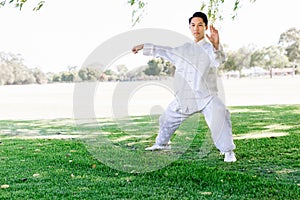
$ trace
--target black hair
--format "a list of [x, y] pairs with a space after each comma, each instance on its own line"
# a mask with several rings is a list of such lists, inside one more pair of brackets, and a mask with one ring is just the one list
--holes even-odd
[[198, 17], [202, 18], [206, 26], [208, 25], [208, 19], [206, 15], [207, 14], [205, 14], [201, 12], [195, 12], [192, 17], [189, 18], [189, 23], [190, 25], [191, 21], [194, 17]]

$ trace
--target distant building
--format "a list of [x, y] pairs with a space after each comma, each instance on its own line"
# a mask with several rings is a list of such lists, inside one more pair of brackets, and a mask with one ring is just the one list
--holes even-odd
[[295, 74], [295, 68], [293, 67], [289, 67], [291, 68], [272, 68], [270, 74], [271, 72], [273, 76], [285, 76], [289, 75], [294, 76]]
[[231, 78], [250, 77], [264, 77], [283, 76], [294, 76], [296, 71], [295, 68], [291, 67], [287, 68], [272, 68], [269, 70], [264, 69], [261, 67], [253, 67], [249, 68], [243, 68], [240, 72], [238, 71], [229, 71], [224, 74], [226, 78]]

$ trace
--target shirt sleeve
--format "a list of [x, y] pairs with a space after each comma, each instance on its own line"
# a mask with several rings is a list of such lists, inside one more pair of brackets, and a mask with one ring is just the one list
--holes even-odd
[[155, 45], [150, 43], [146, 43], [144, 44], [143, 53], [144, 55], [149, 56], [160, 57], [169, 61], [172, 63], [175, 63], [176, 61], [176, 50], [173, 48], [166, 46]]
[[227, 58], [222, 45], [220, 44], [219, 43], [219, 47], [217, 51], [214, 47], [213, 49], [215, 56], [216, 61], [220, 64], [219, 65], [223, 64], [226, 60]]

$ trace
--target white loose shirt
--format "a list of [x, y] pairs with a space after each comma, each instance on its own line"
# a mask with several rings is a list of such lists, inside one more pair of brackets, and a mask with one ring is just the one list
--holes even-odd
[[[143, 54], [149, 56], [161, 57], [176, 66], [176, 69], [174, 77], [174, 83], [175, 95], [181, 106], [180, 109], [184, 112], [193, 112], [202, 110], [215, 94], [217, 96], [217, 81], [216, 68], [225, 61], [225, 55], [221, 45], [219, 46], [219, 50], [215, 50], [212, 44], [205, 39], [204, 39], [196, 43], [186, 43], [175, 48], [165, 46], [161, 46], [148, 43], [144, 44]], [[179, 109], [178, 107], [173, 109]]]

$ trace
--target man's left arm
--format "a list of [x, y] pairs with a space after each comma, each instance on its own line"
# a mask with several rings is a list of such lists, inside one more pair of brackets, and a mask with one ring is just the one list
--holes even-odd
[[218, 64], [223, 64], [226, 60], [227, 58], [222, 45], [220, 43], [217, 49], [215, 48], [214, 47], [215, 59], [220, 63]]

